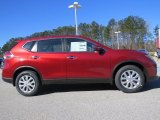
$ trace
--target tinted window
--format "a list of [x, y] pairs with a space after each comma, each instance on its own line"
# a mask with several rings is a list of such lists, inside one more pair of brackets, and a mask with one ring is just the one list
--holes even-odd
[[35, 42], [36, 41], [34, 41], [26, 43], [23, 47], [24, 48], [28, 50], [31, 50]]
[[49, 40], [44, 40], [38, 41], [37, 47], [37, 51], [40, 52], [62, 52], [62, 43], [61, 39], [51, 39]]
[[92, 52], [94, 51], [93, 47], [94, 49], [94, 45], [91, 43], [82, 39], [74, 38], [67, 38], [66, 41], [66, 50], [72, 52]]

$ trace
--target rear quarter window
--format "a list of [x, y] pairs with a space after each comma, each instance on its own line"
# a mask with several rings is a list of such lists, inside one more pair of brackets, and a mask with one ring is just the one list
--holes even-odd
[[31, 51], [32, 48], [35, 43], [35, 41], [31, 41], [33, 42], [28, 42], [22, 47], [25, 49]]

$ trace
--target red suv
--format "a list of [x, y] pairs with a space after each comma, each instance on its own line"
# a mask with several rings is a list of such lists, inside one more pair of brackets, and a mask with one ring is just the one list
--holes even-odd
[[156, 76], [157, 70], [156, 64], [152, 58], [144, 53], [132, 50], [114, 50], [95, 41], [81, 36], [52, 36], [48, 37], [34, 38], [18, 41], [17, 45], [11, 49], [11, 51], [4, 53], [4, 64], [2, 73], [2, 77], [4, 81], [11, 82], [16, 88], [20, 94], [27, 96], [31, 96], [37, 94], [40, 89], [42, 85], [47, 84], [70, 83], [107, 83], [116, 84], [117, 88], [124, 92], [129, 93], [137, 92], [141, 90], [146, 82]]

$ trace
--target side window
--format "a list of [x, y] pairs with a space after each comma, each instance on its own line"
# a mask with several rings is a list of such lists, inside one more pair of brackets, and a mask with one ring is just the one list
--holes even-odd
[[44, 40], [38, 41], [37, 48], [37, 52], [62, 52], [62, 43], [61, 39], [50, 39], [48, 40]]
[[23, 47], [24, 49], [31, 50], [35, 42], [36, 41], [31, 41], [33, 42], [27, 42]]
[[74, 38], [67, 38], [66, 41], [66, 50], [69, 52], [93, 52], [94, 51], [94, 47], [93, 43], [91, 43], [82, 39]]

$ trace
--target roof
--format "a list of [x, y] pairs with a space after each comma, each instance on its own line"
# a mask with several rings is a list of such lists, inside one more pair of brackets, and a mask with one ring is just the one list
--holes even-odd
[[17, 40], [17, 42], [19, 42], [23, 40], [31, 41], [34, 40], [49, 39], [52, 38], [79, 38], [90, 39], [83, 36], [77, 35], [61, 35], [59, 36], [49, 36], [37, 37], [29, 38]]

